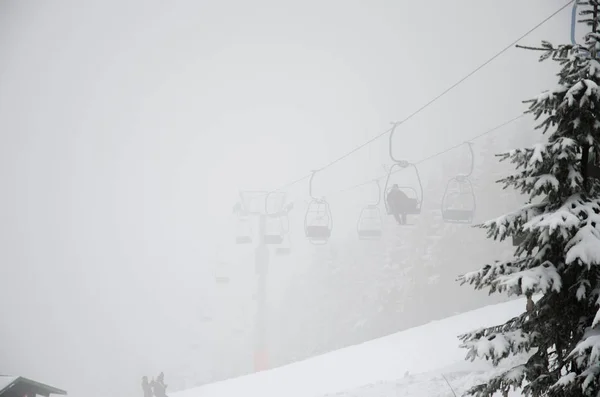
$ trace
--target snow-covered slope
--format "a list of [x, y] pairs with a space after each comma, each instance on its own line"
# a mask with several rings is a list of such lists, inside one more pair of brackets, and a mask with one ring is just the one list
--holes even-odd
[[457, 392], [465, 390], [492, 369], [488, 363], [482, 362], [471, 363], [464, 360], [466, 351], [459, 348], [458, 335], [479, 327], [498, 324], [521, 313], [525, 305], [524, 300], [516, 300], [465, 313], [361, 344], [270, 370], [203, 386], [172, 394], [171, 397], [232, 397], [236, 396], [287, 397], [307, 397], [331, 394], [350, 396], [400, 395], [413, 396], [446, 396], [452, 394], [444, 376]]

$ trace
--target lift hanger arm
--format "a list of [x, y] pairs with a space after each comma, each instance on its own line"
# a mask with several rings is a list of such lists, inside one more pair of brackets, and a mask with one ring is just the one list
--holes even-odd
[[316, 173], [320, 171], [320, 169], [318, 170], [312, 170], [309, 182], [309, 196], [314, 200], [320, 200], [320, 198], [315, 197], [313, 194], [313, 180]]

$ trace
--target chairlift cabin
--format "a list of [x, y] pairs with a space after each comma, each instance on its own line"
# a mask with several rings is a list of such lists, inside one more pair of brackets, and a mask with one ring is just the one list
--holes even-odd
[[443, 221], [447, 223], [458, 223], [469, 224], [473, 222], [476, 208], [476, 200], [473, 187], [469, 178], [472, 174], [474, 169], [474, 154], [471, 142], [466, 142], [469, 149], [471, 162], [469, 172], [466, 174], [459, 175], [449, 180], [446, 186], [442, 200], [442, 209], [441, 207]]
[[313, 199], [309, 204], [305, 217], [305, 234], [311, 243], [316, 244], [326, 244], [331, 236], [332, 226], [332, 217], [330, 207], [328, 203], [325, 199]]
[[381, 199], [381, 188], [378, 180], [374, 180], [377, 186], [377, 200], [374, 204], [370, 204], [361, 209], [357, 223], [357, 233], [360, 240], [369, 240], [382, 238], [382, 218], [379, 206]]
[[[403, 161], [394, 164], [390, 167], [387, 178], [384, 191], [385, 196], [384, 201], [387, 215], [399, 214], [416, 215], [421, 214], [423, 197], [423, 188], [418, 169], [414, 164]], [[414, 168], [417, 181], [417, 187], [405, 186], [391, 185], [390, 181], [393, 174], [407, 168]], [[395, 204], [391, 204], [389, 198], [391, 198], [390, 193], [396, 189], [403, 193], [404, 199], [399, 201]]]
[[417, 215], [421, 213], [422, 205], [422, 200], [419, 196], [416, 189], [412, 187], [408, 186], [399, 186], [395, 185], [396, 188], [406, 195], [407, 199], [400, 204], [392, 208], [392, 207], [387, 199], [390, 193], [394, 188], [394, 186], [387, 187], [385, 191], [386, 200], [385, 201], [386, 212], [389, 216], [395, 213], [404, 213], [408, 215]]
[[251, 220], [248, 216], [240, 216], [237, 221], [236, 244], [242, 245], [247, 244], [251, 244], [253, 241], [253, 230]]
[[[389, 140], [389, 155], [394, 164], [389, 168], [384, 190], [384, 202], [387, 215], [416, 215], [421, 214], [423, 198], [423, 187], [419, 171], [416, 165], [405, 160], [395, 158], [393, 152], [393, 136], [399, 123], [394, 123], [394, 127], [390, 133]], [[409, 168], [413, 169], [416, 177], [416, 185], [402, 186], [391, 182], [393, 174]], [[399, 198], [394, 200], [394, 195]], [[397, 194], [392, 192], [398, 191]]]
[[233, 211], [236, 216], [236, 229], [235, 240], [236, 244], [240, 245], [251, 244], [253, 241], [253, 233], [252, 220], [249, 215], [246, 204], [243, 197], [240, 195], [241, 200], [236, 203], [233, 209]]
[[305, 235], [312, 244], [326, 244], [330, 238], [333, 225], [333, 221], [329, 203], [323, 198], [318, 198], [313, 195], [312, 186], [313, 179], [317, 171], [313, 171], [309, 183], [309, 194], [312, 199], [309, 204], [305, 216], [304, 228], [305, 230]]
[[361, 210], [357, 226], [357, 232], [360, 240], [365, 240], [380, 239], [382, 235], [382, 218], [380, 209], [375, 205], [369, 205]]
[[265, 244], [272, 245], [278, 245], [283, 243], [284, 238], [284, 234], [281, 217], [277, 216], [267, 216], [265, 220], [265, 231], [264, 240]]
[[[253, 224], [254, 221], [253, 216], [263, 214], [263, 211], [269, 211], [274, 207], [278, 212], [283, 205], [285, 197], [285, 193], [271, 193], [264, 191], [240, 191], [240, 200], [234, 208], [237, 218], [236, 244], [252, 244], [254, 235]], [[267, 234], [267, 241], [274, 244], [277, 238], [274, 234], [271, 235]], [[277, 225], [266, 225], [271, 230], [276, 230]]]
[[215, 279], [216, 283], [222, 285], [230, 283], [230, 276], [231, 278], [230, 271], [231, 271], [230, 266], [227, 262], [217, 258], [215, 266]]
[[265, 223], [264, 243], [270, 245], [281, 245], [284, 241], [284, 235], [287, 233], [286, 226], [284, 219], [289, 223], [288, 218], [287, 209], [284, 209], [285, 204], [286, 194], [281, 192], [269, 192], [266, 196], [264, 205]]
[[476, 201], [473, 186], [469, 179], [465, 177], [456, 177], [449, 180], [446, 186], [442, 200], [442, 217], [444, 222], [449, 223], [458, 223], [471, 224], [475, 215], [476, 205]]
[[289, 235], [284, 236], [284, 241], [282, 244], [275, 247], [275, 254], [279, 256], [285, 256], [290, 255], [292, 251], [291, 242]]
[[279, 256], [285, 256], [291, 254], [292, 249], [291, 242], [289, 222], [289, 216], [286, 212], [285, 216], [282, 216], [280, 220], [283, 234], [282, 233], [283, 238], [283, 242], [275, 247], [275, 254]]

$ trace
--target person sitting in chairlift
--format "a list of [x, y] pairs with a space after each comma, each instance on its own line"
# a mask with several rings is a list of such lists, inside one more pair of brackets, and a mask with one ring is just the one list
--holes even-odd
[[406, 210], [409, 198], [399, 187], [398, 184], [394, 184], [388, 193], [386, 199], [391, 213], [400, 225], [406, 224], [407, 219], [407, 215]]

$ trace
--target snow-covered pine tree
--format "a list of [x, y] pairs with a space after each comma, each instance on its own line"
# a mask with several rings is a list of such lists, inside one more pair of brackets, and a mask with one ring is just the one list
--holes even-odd
[[596, 33], [598, 22], [598, 0], [580, 3], [582, 20], [590, 29], [583, 45], [562, 45], [555, 47], [545, 41], [538, 50], [544, 51], [540, 60], [553, 59], [561, 65], [558, 86], [530, 101], [528, 112], [544, 118], [536, 128], [549, 133], [545, 143], [539, 143], [530, 148], [513, 150], [498, 156], [515, 164], [517, 173], [498, 181], [529, 196], [528, 204], [519, 210], [480, 225], [487, 230], [488, 238], [503, 239], [524, 231], [526, 238], [516, 249], [513, 260], [488, 264], [480, 270], [460, 276], [461, 285], [467, 283], [479, 289], [511, 295], [540, 296], [535, 303], [530, 300], [524, 313], [501, 325], [477, 330], [460, 336], [462, 347], [468, 349], [467, 359], [484, 358], [497, 365], [509, 358], [521, 363], [501, 372], [486, 383], [471, 388], [467, 394], [478, 396], [491, 396], [498, 391], [507, 396], [510, 389], [522, 388], [523, 396], [600, 396], [600, 246], [600, 182], [588, 177], [588, 159], [595, 159], [600, 151], [600, 65], [595, 54], [600, 47], [600, 34]]

